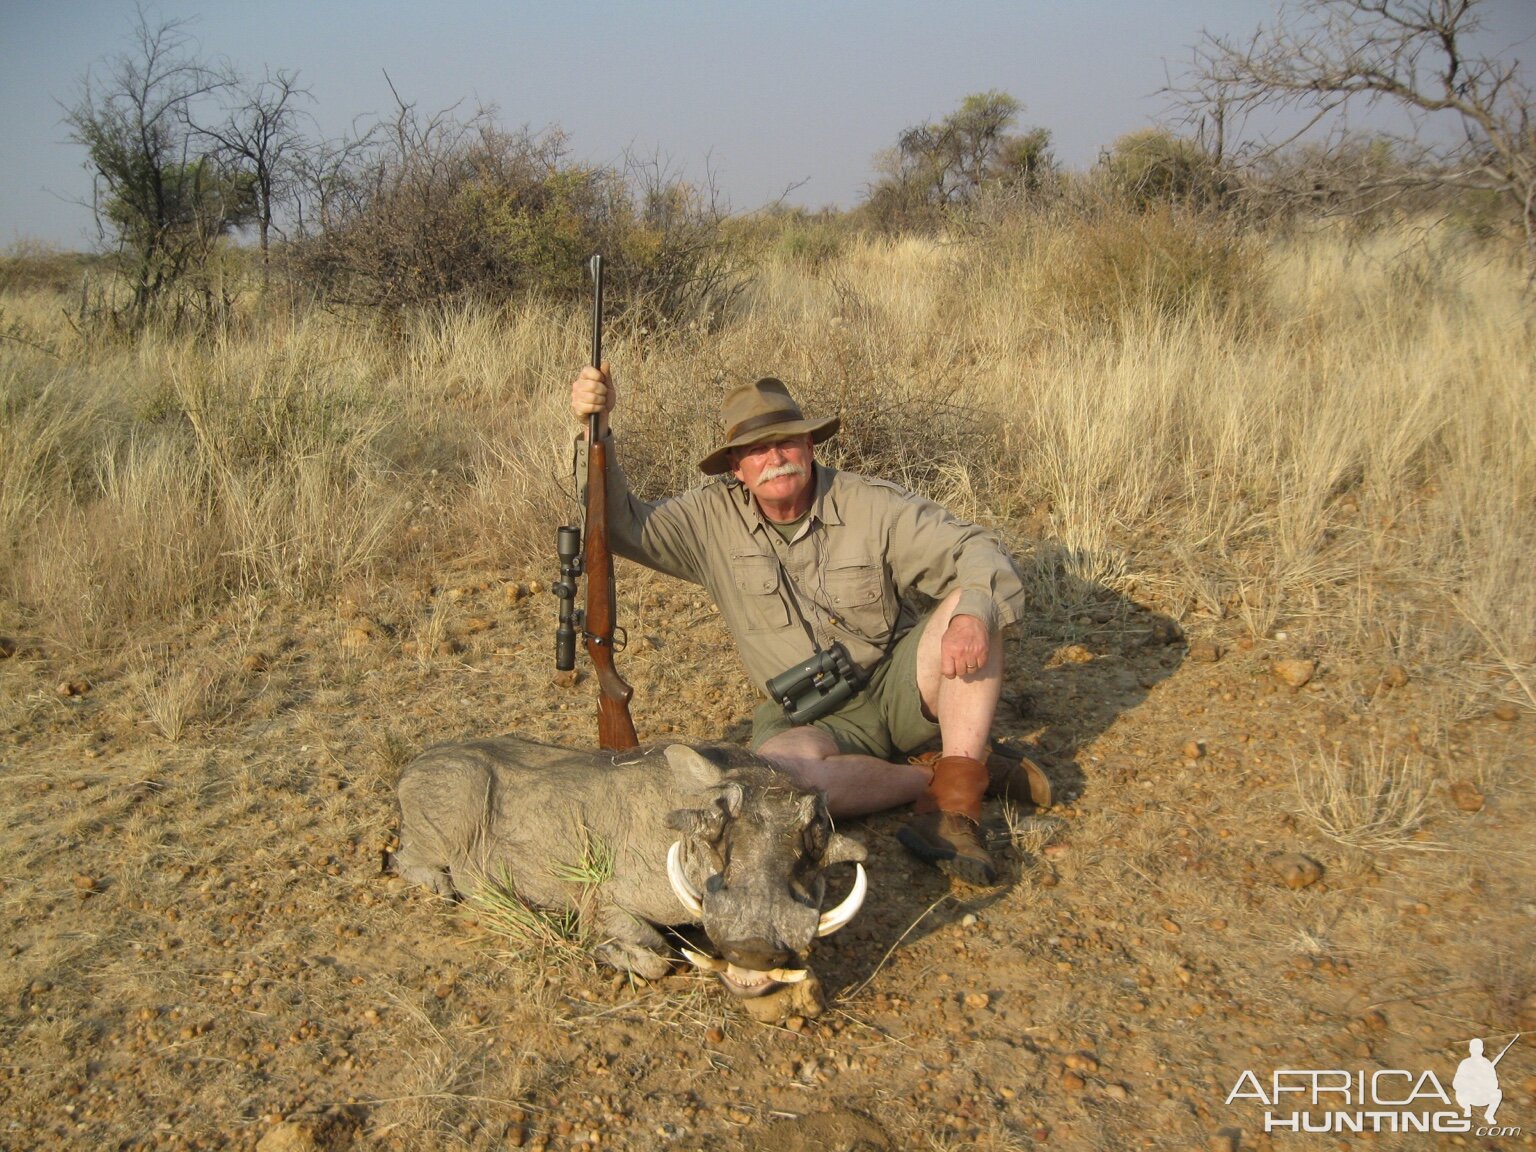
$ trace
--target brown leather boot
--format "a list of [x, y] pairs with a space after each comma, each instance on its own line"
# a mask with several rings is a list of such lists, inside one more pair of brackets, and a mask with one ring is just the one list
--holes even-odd
[[[1049, 808], [1053, 801], [1053, 788], [1050, 780], [1037, 764], [1011, 747], [994, 741], [991, 745], [986, 765], [988, 779], [984, 795], [988, 798], [1000, 798], [1018, 804], [1031, 804], [1038, 808]], [[911, 757], [909, 762], [933, 768], [941, 757], [941, 753], [934, 751]]]
[[1053, 800], [1052, 784], [1046, 774], [1031, 760], [1009, 747], [993, 743], [986, 766], [988, 774], [987, 796], [999, 798], [1018, 804], [1031, 804], [1038, 808], [1049, 808]]
[[916, 802], [914, 818], [897, 832], [898, 840], [917, 857], [935, 865], [943, 872], [966, 883], [979, 886], [995, 884], [998, 875], [996, 867], [983, 843], [979, 824], [982, 797], [988, 783], [987, 767], [972, 758], [957, 756], [939, 756], [933, 763], [933, 777], [924, 795]]
[[989, 886], [996, 883], [998, 874], [995, 863], [982, 843], [979, 824], [962, 814], [936, 811], [914, 815], [911, 821], [897, 831], [897, 838], [907, 850], [920, 859], [934, 865], [947, 875], [974, 886]]

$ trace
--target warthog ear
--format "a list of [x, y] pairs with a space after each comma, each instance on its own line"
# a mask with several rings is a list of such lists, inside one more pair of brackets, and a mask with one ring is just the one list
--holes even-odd
[[681, 778], [680, 783], [687, 788], [700, 790], [715, 786], [719, 783], [722, 773], [719, 767], [690, 746], [682, 744], [673, 744], [665, 747], [663, 753], [671, 769]]
[[832, 833], [823, 861], [825, 865], [843, 862], [864, 862], [867, 858], [867, 848], [861, 843], [840, 833]]

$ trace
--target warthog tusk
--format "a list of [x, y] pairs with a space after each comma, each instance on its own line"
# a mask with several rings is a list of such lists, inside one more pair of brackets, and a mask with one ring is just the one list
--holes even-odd
[[858, 912], [866, 896], [868, 887], [866, 874], [861, 864], [855, 863], [856, 875], [853, 887], [848, 896], [836, 907], [821, 915], [817, 931], [817, 937], [830, 935], [845, 926]]
[[702, 917], [702, 896], [694, 889], [685, 876], [681, 860], [682, 841], [675, 841], [668, 853], [667, 862], [667, 874], [673, 890], [679, 900], [692, 915]]
[[696, 967], [710, 971], [718, 972], [723, 971], [728, 967], [728, 962], [722, 959], [708, 956], [684, 947], [681, 952], [685, 959]]

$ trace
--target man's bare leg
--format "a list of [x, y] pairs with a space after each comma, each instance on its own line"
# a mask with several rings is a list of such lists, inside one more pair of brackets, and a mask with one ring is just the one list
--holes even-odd
[[[824, 791], [833, 818], [863, 815], [915, 802], [922, 796], [932, 778], [931, 767], [887, 762], [874, 756], [842, 753], [829, 733], [810, 725], [782, 731], [765, 742], [757, 752], [774, 761], [802, 786]], [[1002, 688], [1002, 638], [994, 632], [985, 664], [972, 674], [947, 678], [942, 675], [942, 641], [960, 597], [957, 592], [946, 599], [927, 620], [919, 643], [916, 672], [920, 694], [927, 712], [940, 726], [943, 756], [964, 756], [984, 764], [988, 758], [991, 723]]]
[[820, 790], [826, 794], [829, 813], [835, 818], [859, 816], [912, 803], [922, 795], [933, 775], [929, 767], [888, 762], [872, 756], [843, 753], [829, 734], [811, 725], [782, 731], [764, 742], [756, 751], [772, 761], [803, 787]]
[[989, 754], [991, 726], [1002, 689], [1003, 645], [1000, 633], [991, 633], [986, 662], [974, 673], [952, 677], [942, 676], [942, 641], [960, 598], [958, 591], [945, 599], [929, 618], [919, 642], [916, 667], [919, 691], [926, 709], [940, 727], [943, 756], [962, 756], [985, 763]]

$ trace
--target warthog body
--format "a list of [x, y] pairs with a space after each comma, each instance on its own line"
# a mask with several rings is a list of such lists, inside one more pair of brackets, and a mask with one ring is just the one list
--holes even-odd
[[[429, 749], [404, 769], [398, 787], [402, 818], [396, 865], [403, 876], [445, 895], [469, 893], [485, 884], [507, 884], [528, 905], [564, 910], [575, 908], [591, 918], [598, 959], [652, 979], [668, 972], [671, 953], [656, 926], [701, 923], [720, 958], [689, 957], [719, 972], [735, 994], [749, 997], [795, 976], [814, 938], [846, 923], [862, 897], [862, 870], [855, 898], [823, 917], [824, 866], [864, 859], [864, 847], [834, 832], [821, 795], [801, 789], [762, 759], [734, 747], [697, 749], [678, 744], [625, 753], [577, 751], [505, 736]], [[589, 864], [594, 848], [612, 856], [611, 874], [595, 885], [568, 878]], [[673, 852], [677, 877], [669, 880], [668, 855]]]

